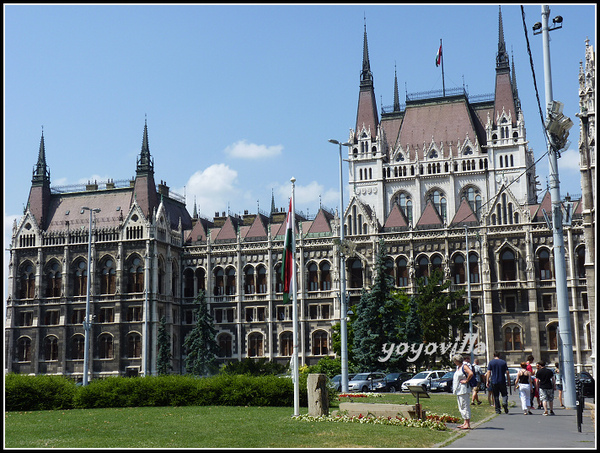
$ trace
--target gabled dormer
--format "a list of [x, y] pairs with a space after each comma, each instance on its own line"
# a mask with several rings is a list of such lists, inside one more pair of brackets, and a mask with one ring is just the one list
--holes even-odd
[[363, 235], [376, 233], [379, 229], [379, 224], [375, 214], [369, 205], [362, 202], [359, 197], [353, 195], [345, 212], [344, 221], [345, 235]]
[[487, 212], [487, 220], [488, 224], [493, 226], [504, 225], [510, 225], [522, 223], [526, 220], [525, 217], [527, 216], [526, 212], [520, 204], [512, 192], [504, 182], [490, 204], [489, 210]]

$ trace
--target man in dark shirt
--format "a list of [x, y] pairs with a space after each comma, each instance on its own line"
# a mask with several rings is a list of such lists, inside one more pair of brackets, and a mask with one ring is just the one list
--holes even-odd
[[505, 413], [508, 413], [508, 399], [507, 382], [510, 382], [510, 376], [506, 361], [500, 358], [498, 352], [494, 352], [494, 359], [488, 363], [486, 375], [486, 380], [491, 383], [493, 395], [494, 395], [495, 409], [497, 414], [501, 414], [499, 394], [502, 394], [503, 400], [503, 406]]
[[537, 367], [536, 376], [536, 386], [540, 396], [544, 410], [543, 415], [555, 415], [553, 411], [553, 404], [555, 384], [555, 377], [553, 371], [545, 367], [545, 361], [538, 361], [536, 367]]

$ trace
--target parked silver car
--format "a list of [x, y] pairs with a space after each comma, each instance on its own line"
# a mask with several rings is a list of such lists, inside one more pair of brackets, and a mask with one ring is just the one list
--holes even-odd
[[402, 391], [406, 392], [409, 391], [408, 386], [422, 386], [425, 390], [430, 391], [431, 387], [432, 381], [442, 378], [447, 371], [427, 370], [418, 373], [413, 377], [402, 384]]
[[350, 392], [361, 392], [374, 391], [378, 383], [385, 382], [385, 374], [380, 372], [372, 372], [370, 373], [360, 373], [356, 375], [353, 379], [349, 381], [348, 388]]

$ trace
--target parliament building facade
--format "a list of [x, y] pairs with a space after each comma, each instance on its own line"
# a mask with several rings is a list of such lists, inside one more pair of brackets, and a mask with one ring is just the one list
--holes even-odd
[[[499, 350], [511, 364], [522, 362], [528, 354], [551, 363], [558, 360], [558, 320], [552, 232], [544, 213], [551, 217], [550, 192], [537, 193], [534, 153], [529, 149], [514, 68], [506, 51], [500, 14], [494, 95], [472, 97], [463, 89], [406, 96], [405, 105], [400, 105], [396, 78], [393, 106], [377, 108], [365, 29], [356, 123], [348, 138], [350, 200], [342, 215], [323, 208], [311, 219], [296, 213], [299, 322], [299, 356], [301, 364], [313, 364], [323, 357], [332, 356], [332, 328], [340, 319], [340, 247], [344, 245], [347, 289], [350, 307], [359, 300], [362, 289], [370, 286], [380, 239], [386, 243], [387, 267], [396, 287], [414, 295], [417, 279], [439, 268], [452, 283], [451, 290], [465, 289], [470, 278], [473, 330], [483, 348], [477, 356], [484, 365]], [[90, 361], [91, 379], [115, 375], [157, 374], [158, 328], [164, 317], [172, 343], [172, 371], [185, 374], [184, 338], [194, 325], [195, 299], [201, 290], [214, 318], [221, 362], [261, 357], [287, 364], [292, 356], [292, 306], [283, 303], [281, 271], [286, 211], [272, 206], [270, 213], [216, 214], [212, 221], [188, 212], [183, 197], [171, 192], [165, 182], [156, 183], [146, 124], [133, 180], [91, 183], [77, 191], [51, 187], [43, 133], [24, 215], [14, 224], [10, 252], [5, 328], [5, 371], [28, 374], [60, 374], [79, 379], [83, 376], [85, 310], [88, 290], [91, 308]], [[582, 198], [563, 201], [566, 271], [575, 368], [592, 370], [595, 359], [595, 103], [595, 54], [587, 42], [584, 64], [580, 67], [580, 141]], [[95, 208], [88, 276], [89, 212], [81, 207]], [[343, 227], [345, 243], [338, 241]]]

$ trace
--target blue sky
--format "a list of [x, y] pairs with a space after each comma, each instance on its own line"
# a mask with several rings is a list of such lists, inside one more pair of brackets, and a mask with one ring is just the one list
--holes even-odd
[[[47, 158], [53, 186], [133, 178], [145, 120], [148, 124], [150, 150], [155, 162], [155, 181], [165, 181], [171, 190], [186, 197], [190, 213], [196, 201], [200, 214], [212, 220], [215, 212], [269, 211], [273, 193], [277, 207], [285, 207], [290, 193], [290, 177], [296, 177], [296, 210], [315, 215], [320, 203], [335, 210], [339, 204], [338, 148], [327, 139], [347, 140], [349, 129], [355, 126], [365, 22], [378, 108], [393, 104], [394, 69], [397, 73], [401, 104], [406, 94], [442, 89], [441, 70], [434, 65], [439, 41], [443, 40], [445, 88], [466, 87], [470, 95], [493, 93], [498, 35], [498, 5], [360, 5], [74, 5], [4, 5], [4, 193], [5, 243], [10, 237], [13, 220], [20, 217], [26, 204], [43, 127]], [[571, 131], [571, 147], [559, 161], [561, 194], [580, 194], [578, 163], [578, 65], [585, 57], [585, 39], [596, 47], [596, 4], [551, 5], [550, 19], [560, 14], [564, 19], [563, 29], [551, 32], [551, 56], [554, 98], [565, 104], [564, 112], [575, 124]], [[518, 88], [530, 144], [538, 159], [546, 152], [519, 4], [502, 6], [505, 42], [515, 61]], [[541, 5], [525, 5], [525, 16], [540, 99], [545, 106], [542, 39], [530, 30], [541, 18]], [[545, 189], [549, 162], [545, 157], [536, 166]]]

